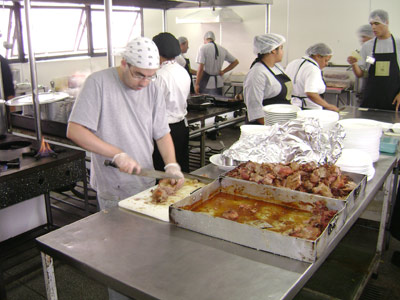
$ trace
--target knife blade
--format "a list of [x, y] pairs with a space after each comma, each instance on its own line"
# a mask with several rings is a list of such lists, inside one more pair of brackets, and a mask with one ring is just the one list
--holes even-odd
[[[133, 173], [130, 175], [135, 175], [139, 176], [150, 177], [159, 179], [162, 178], [177, 179], [181, 179], [179, 176], [171, 175], [165, 172], [151, 169], [142, 168], [140, 173], [139, 174]], [[207, 184], [215, 180], [207, 177], [192, 174], [184, 173], [183, 172], [184, 178], [193, 179], [195, 179], [201, 182], [207, 183]], [[115, 168], [119, 168], [116, 164], [109, 160], [105, 160], [104, 163], [106, 166], [110, 166]]]
[[[140, 173], [139, 174], [133, 173], [130, 175], [134, 175], [141, 176], [155, 178], [159, 179], [162, 178], [177, 179], [181, 179], [179, 176], [168, 174], [166, 172], [150, 169], [142, 168]], [[118, 168], [118, 166], [116, 164], [109, 160], [105, 160], [104, 163], [104, 165], [116, 168]]]

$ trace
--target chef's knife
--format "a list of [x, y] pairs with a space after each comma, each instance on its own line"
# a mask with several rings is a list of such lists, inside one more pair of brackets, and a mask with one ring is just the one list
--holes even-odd
[[[161, 178], [180, 179], [180, 177], [175, 175], [168, 174], [165, 172], [160, 171], [151, 169], [141, 168], [141, 172], [139, 174], [133, 173], [131, 174], [134, 175], [148, 177], [157, 178], [157, 179]], [[115, 168], [119, 168], [118, 167], [116, 164], [109, 160], [105, 160], [104, 163], [106, 166], [110, 166]]]
[[[139, 174], [133, 173], [131, 174], [134, 175], [148, 177], [157, 178], [157, 179], [161, 178], [178, 179], [182, 179], [176, 175], [172, 175], [165, 172], [151, 169], [142, 168], [140, 173]], [[208, 183], [212, 182], [214, 180], [213, 179], [197, 175], [183, 173], [185, 178], [191, 179], [195, 179], [201, 182]], [[119, 168], [116, 164], [109, 160], [105, 160], [104, 163], [106, 166], [110, 166], [115, 168]]]

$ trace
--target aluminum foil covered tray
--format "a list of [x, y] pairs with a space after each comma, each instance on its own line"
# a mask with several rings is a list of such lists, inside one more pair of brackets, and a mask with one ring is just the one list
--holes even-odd
[[[321, 197], [287, 189], [278, 188], [227, 178], [221, 178], [169, 207], [170, 221], [181, 227], [232, 242], [260, 250], [270, 252], [303, 261], [312, 262], [318, 259], [344, 224], [346, 219], [345, 201]], [[218, 206], [223, 205], [225, 200], [226, 210], [220, 215], [214, 214], [218, 211], [222, 213]], [[320, 232], [307, 236], [307, 232], [312, 231], [318, 227], [320, 228]], [[207, 206], [213, 199], [218, 199], [211, 206]], [[224, 195], [228, 200], [219, 199], [219, 195]], [[196, 207], [202, 207], [201, 211], [196, 211]], [[239, 201], [233, 205], [231, 201]], [[303, 232], [300, 228], [304, 228]]]

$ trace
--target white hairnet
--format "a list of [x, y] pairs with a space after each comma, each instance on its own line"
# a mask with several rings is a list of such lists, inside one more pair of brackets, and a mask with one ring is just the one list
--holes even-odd
[[205, 33], [204, 38], [205, 39], [210, 39], [214, 41], [215, 41], [215, 36], [213, 32], [211, 31], [209, 31]]
[[388, 25], [389, 17], [387, 12], [383, 10], [378, 10], [380, 9], [376, 10], [375, 10], [370, 13], [369, 20], [370, 24], [372, 22], [377, 22], [386, 25]]
[[254, 46], [253, 51], [256, 55], [258, 54], [262, 54], [269, 53], [286, 42], [286, 39], [282, 36], [278, 34], [270, 33], [266, 34], [260, 35], [254, 37], [253, 46]]
[[140, 68], [147, 69], [155, 69], [159, 68], [160, 59], [159, 58], [159, 52], [157, 47], [155, 43], [151, 39], [144, 37], [139, 37], [130, 41], [127, 45], [125, 50], [120, 55], [130, 64]]
[[309, 56], [314, 55], [328, 56], [333, 54], [333, 52], [330, 47], [323, 43], [318, 43], [311, 46], [306, 50], [306, 54]]
[[183, 44], [187, 42], [189, 40], [185, 37], [182, 36], [178, 38], [179, 44]]
[[370, 24], [368, 24], [360, 26], [357, 32], [358, 37], [368, 37], [373, 38], [374, 36], [374, 34], [372, 28]]

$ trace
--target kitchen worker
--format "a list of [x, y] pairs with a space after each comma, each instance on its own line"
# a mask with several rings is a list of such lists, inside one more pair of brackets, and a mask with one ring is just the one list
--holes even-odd
[[363, 77], [364, 71], [368, 72], [367, 80], [364, 91], [364, 97], [360, 107], [388, 110], [398, 110], [400, 103], [400, 73], [399, 68], [400, 46], [400, 39], [396, 38], [390, 33], [388, 25], [389, 21], [388, 13], [383, 10], [374, 10], [369, 17], [369, 22], [374, 33], [375, 37], [364, 44], [361, 49], [360, 54], [361, 58], [358, 59], [353, 56], [348, 57], [347, 61], [352, 65], [353, 70], [357, 77]]
[[288, 64], [285, 70], [286, 74], [291, 78], [293, 85], [293, 89], [291, 103], [304, 109], [326, 109], [338, 112], [340, 110], [334, 105], [330, 104], [320, 96], [325, 93], [326, 87], [321, 70], [327, 66], [332, 56], [332, 51], [330, 47], [323, 43], [318, 43], [309, 47], [306, 51], [307, 56], [294, 60]]
[[[101, 209], [116, 206], [119, 200], [126, 198], [154, 185], [155, 181], [151, 178], [128, 175], [132, 173], [140, 173], [141, 168], [152, 168], [153, 139], [156, 141], [166, 165], [166, 173], [181, 175], [180, 166], [176, 163], [175, 152], [168, 124], [164, 98], [154, 82], [159, 65], [159, 55], [157, 47], [149, 38], [140, 37], [130, 41], [122, 55], [120, 67], [106, 69], [92, 74], [86, 80], [74, 105], [68, 124], [67, 136], [77, 144], [92, 153], [91, 168], [91, 184], [97, 192]], [[112, 159], [120, 170], [104, 166], [105, 159]]]
[[259, 124], [264, 125], [264, 117], [263, 106], [271, 104], [290, 104], [292, 87], [290, 78], [286, 75], [278, 64], [282, 61], [283, 53], [283, 45], [286, 41], [284, 37], [278, 34], [271, 33], [255, 36], [253, 44], [254, 48], [254, 52], [257, 56], [244, 80], [244, 98], [247, 109], [247, 117], [248, 123]]
[[[166, 107], [167, 120], [169, 124], [170, 132], [175, 148], [176, 157], [179, 164], [184, 172], [189, 172], [189, 130], [186, 118], [187, 110], [187, 101], [190, 91], [190, 77], [187, 71], [180, 65], [176, 62], [175, 58], [181, 51], [179, 42], [171, 33], [163, 32], [153, 37], [153, 40], [157, 47], [160, 55], [160, 68], [157, 72], [157, 78], [156, 83], [158, 84], [164, 99]], [[164, 170], [164, 162], [156, 144], [153, 155], [154, 168], [158, 170]]]
[[[199, 49], [196, 60], [199, 65], [198, 67], [195, 86], [195, 93], [201, 93], [217, 95], [222, 95], [223, 79], [224, 74], [230, 71], [238, 65], [240, 62], [223, 47], [215, 43], [215, 34], [211, 31], [207, 31], [204, 36], [204, 44]], [[222, 66], [226, 60], [229, 64], [226, 68], [222, 69]]]
[[361, 46], [371, 39], [374, 38], [374, 33], [370, 24], [366, 24], [361, 26], [360, 26], [357, 31], [357, 35]]
[[[360, 26], [357, 31], [357, 36], [359, 40], [361, 46], [366, 42], [371, 39], [374, 38], [374, 34], [372, 28], [370, 24], [367, 24]], [[363, 76], [359, 78], [359, 77], [356, 76], [354, 89], [355, 89], [357, 98], [360, 103], [362, 102], [363, 96], [363, 90], [364, 90], [368, 73], [364, 71]], [[359, 50], [355, 50], [352, 55], [355, 55], [355, 57], [360, 57]]]
[[[184, 178], [175, 159], [175, 152], [168, 124], [164, 98], [154, 82], [160, 61], [157, 46], [150, 39], [143, 37], [138, 37], [129, 42], [123, 53], [120, 66], [110, 68], [91, 74], [86, 80], [77, 98], [70, 116], [67, 131], [67, 137], [86, 150], [91, 152], [90, 184], [96, 190], [100, 209], [105, 209], [116, 206], [120, 200], [127, 198], [155, 185], [155, 180], [151, 178], [131, 175], [131, 173], [139, 174], [142, 168], [153, 168], [152, 154], [154, 149], [153, 140], [155, 140], [166, 165], [165, 169], [166, 173]], [[110, 299], [129, 299], [115, 291], [109, 289]], [[112, 159], [119, 169], [108, 167], [103, 164], [106, 159]], [[183, 178], [178, 184], [183, 185]]]
[[175, 58], [176, 62], [180, 64], [181, 66], [185, 68], [188, 73], [190, 77], [190, 93], [193, 94], [195, 93], [192, 75], [196, 75], [197, 71], [191, 68], [190, 62], [189, 58], [185, 57], [184, 54], [188, 52], [189, 47], [189, 43], [187, 38], [182, 36], [178, 38], [179, 43], [180, 45], [181, 53]]

